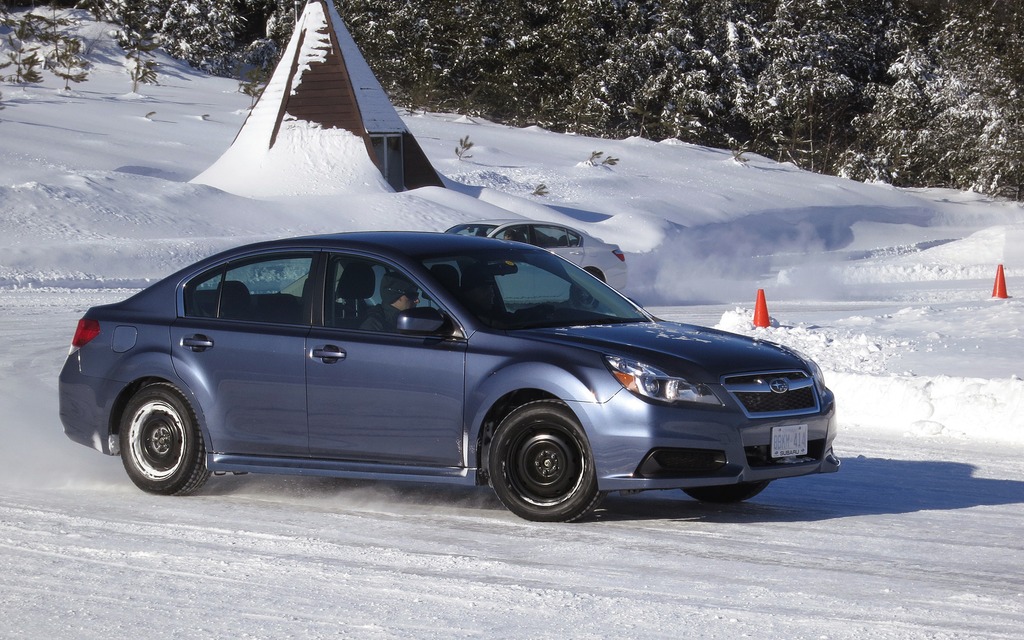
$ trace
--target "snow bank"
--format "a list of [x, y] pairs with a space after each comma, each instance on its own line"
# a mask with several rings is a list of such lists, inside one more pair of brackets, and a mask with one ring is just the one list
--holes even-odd
[[874, 376], [851, 373], [826, 372], [827, 383], [837, 396], [839, 420], [843, 428], [856, 428], [863, 425], [879, 427], [911, 437], [947, 436], [956, 439], [968, 439], [986, 442], [1010, 442], [1024, 445], [1024, 381], [1017, 377], [1000, 380], [943, 376], [902, 376], [894, 375]]

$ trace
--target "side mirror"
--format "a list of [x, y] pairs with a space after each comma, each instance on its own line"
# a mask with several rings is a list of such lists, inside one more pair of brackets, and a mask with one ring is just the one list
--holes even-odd
[[422, 335], [449, 336], [452, 332], [452, 325], [449, 319], [436, 309], [431, 307], [415, 307], [399, 312], [397, 319], [397, 329], [401, 334]]

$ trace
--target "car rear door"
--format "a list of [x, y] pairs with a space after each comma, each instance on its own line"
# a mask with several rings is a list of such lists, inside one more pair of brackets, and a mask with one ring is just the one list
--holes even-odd
[[579, 266], [583, 266], [584, 254], [579, 235], [572, 231], [563, 227], [548, 225], [532, 225], [532, 234], [533, 244], [546, 249], [570, 261]]
[[220, 266], [195, 278], [184, 286], [184, 315], [169, 329], [175, 370], [197, 397], [211, 436], [208, 448], [215, 453], [279, 456], [304, 456], [308, 455], [304, 350], [310, 327], [310, 273], [315, 253], [288, 253], [263, 256]]
[[[400, 334], [391, 329], [372, 331], [360, 329], [360, 322], [347, 319], [332, 306], [349, 304], [339, 293], [338, 285], [346, 281], [345, 270], [369, 261], [376, 278], [368, 308], [380, 303], [379, 285], [385, 273], [400, 275], [415, 284], [415, 280], [392, 265], [337, 253], [328, 260], [323, 328], [314, 326], [307, 341], [306, 364], [310, 455], [316, 458], [437, 467], [464, 467], [465, 439], [463, 424], [466, 342]], [[432, 304], [428, 293], [422, 292], [420, 306]]]

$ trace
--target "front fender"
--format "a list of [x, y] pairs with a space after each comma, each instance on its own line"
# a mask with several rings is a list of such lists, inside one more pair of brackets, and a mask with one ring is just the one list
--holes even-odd
[[607, 371], [597, 355], [591, 354], [593, 362], [589, 362], [585, 355], [577, 359], [570, 359], [554, 364], [526, 358], [516, 362], [501, 361], [497, 362], [470, 353], [467, 363], [467, 397], [465, 414], [467, 422], [468, 441], [467, 462], [471, 465], [482, 460], [479, 449], [485, 438], [484, 430], [495, 426], [512, 407], [502, 406], [505, 399], [518, 392], [525, 392], [533, 397], [550, 397], [559, 399], [574, 409], [586, 431], [590, 430], [588, 419], [581, 414], [579, 406], [595, 406], [605, 402], [622, 388]]

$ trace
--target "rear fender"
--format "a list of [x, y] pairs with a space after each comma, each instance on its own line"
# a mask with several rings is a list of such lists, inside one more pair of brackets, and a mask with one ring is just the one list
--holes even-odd
[[[205, 442], [210, 443], [210, 436], [201, 407], [201, 403], [188, 382], [178, 375], [172, 361], [171, 353], [155, 349], [136, 353], [119, 361], [119, 366], [110, 372], [109, 377], [105, 382], [106, 388], [102, 389], [100, 397], [113, 398], [111, 404], [104, 411], [109, 416], [108, 435], [117, 435], [125, 406], [138, 390], [149, 384], [164, 382], [170, 384], [180, 391], [192, 407], [194, 411]], [[117, 455], [115, 446], [109, 453]]]

